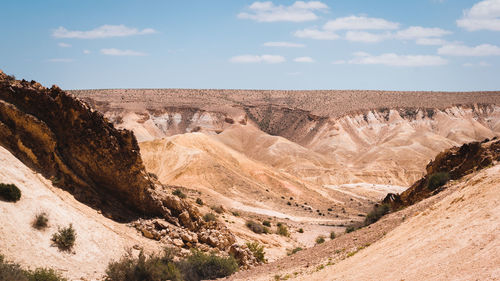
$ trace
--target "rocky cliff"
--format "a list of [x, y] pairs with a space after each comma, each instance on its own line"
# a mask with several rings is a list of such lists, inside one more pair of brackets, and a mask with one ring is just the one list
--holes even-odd
[[492, 140], [487, 139], [481, 142], [475, 142], [467, 143], [459, 147], [457, 146], [439, 153], [434, 160], [429, 163], [426, 167], [426, 175], [416, 182], [409, 188], [400, 194], [388, 194], [383, 202], [391, 205], [391, 209], [397, 209], [414, 204], [419, 201], [442, 191], [446, 186], [440, 186], [434, 189], [429, 187], [429, 182], [431, 177], [439, 173], [443, 173], [447, 180], [457, 180], [464, 176], [492, 165], [500, 160], [500, 141], [496, 137]]
[[172, 195], [169, 187], [161, 184], [146, 172], [140, 156], [139, 148], [134, 134], [127, 130], [118, 130], [99, 113], [56, 86], [49, 89], [34, 81], [16, 80], [0, 71], [0, 145], [7, 149], [25, 164], [52, 181], [55, 185], [68, 191], [81, 201], [103, 211], [106, 216], [122, 221], [130, 221], [139, 217], [160, 217], [170, 223], [172, 227], [177, 229], [176, 233], [193, 234], [201, 234], [198, 242], [222, 249], [227, 249], [236, 239], [222, 224], [204, 222], [197, 208], [186, 201]]

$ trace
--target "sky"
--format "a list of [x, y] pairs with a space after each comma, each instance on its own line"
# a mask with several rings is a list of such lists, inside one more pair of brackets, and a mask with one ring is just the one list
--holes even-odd
[[272, 89], [351, 89], [461, 91], [500, 90], [500, 0], [407, 0], [255, 1], [223, 0], [206, 1], [128, 0], [0, 0], [0, 39], [0, 69], [17, 77], [41, 82], [45, 86], [56, 84], [64, 89], [133, 88]]

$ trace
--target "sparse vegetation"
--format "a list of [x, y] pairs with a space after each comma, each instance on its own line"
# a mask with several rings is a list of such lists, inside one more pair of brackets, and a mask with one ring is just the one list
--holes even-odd
[[33, 271], [23, 269], [17, 264], [5, 261], [3, 256], [0, 254], [0, 280], [3, 281], [68, 281], [64, 278], [59, 273], [52, 269], [38, 268]]
[[220, 278], [228, 276], [238, 270], [238, 265], [236, 261], [233, 257], [220, 257], [213, 254], [207, 254], [197, 250], [192, 250], [190, 256], [183, 260], [178, 261], [174, 261], [175, 254], [176, 250], [167, 248], [162, 255], [153, 255], [148, 257], [141, 252], [138, 258], [134, 258], [130, 253], [127, 254], [118, 261], [110, 263], [106, 271], [106, 281], [141, 281], [172, 280], [179, 281], [184, 280], [191, 281], [195, 281]]
[[32, 223], [32, 227], [38, 230], [43, 230], [48, 227], [48, 216], [46, 212], [40, 212], [36, 214], [34, 219]]
[[278, 234], [282, 236], [289, 237], [290, 235], [289, 230], [288, 232], [288, 227], [284, 224], [280, 224], [278, 225], [277, 234]]
[[176, 189], [171, 193], [174, 195], [179, 197], [180, 198], [185, 199], [187, 197], [186, 194], [183, 193], [182, 190], [178, 189]]
[[330, 234], [330, 239], [332, 240], [336, 238], [336, 235], [334, 231], [333, 230]]
[[299, 247], [295, 247], [297, 248], [294, 248], [290, 250], [289, 249], [288, 255], [292, 255], [298, 252], [303, 250], [303, 248]]
[[265, 255], [264, 246], [259, 244], [258, 242], [247, 242], [246, 244], [248, 248], [252, 253], [256, 260], [262, 263], [268, 262], [266, 261]]
[[241, 214], [237, 211], [233, 211], [231, 212], [233, 216], [239, 217], [240, 215]]
[[449, 173], [445, 172], [440, 172], [430, 175], [427, 184], [427, 188], [432, 191], [433, 191], [439, 187], [443, 186], [445, 184], [449, 181]]
[[58, 232], [57, 232], [53, 234], [51, 239], [56, 246], [61, 250], [66, 251], [68, 251], [72, 249], [75, 243], [76, 239], [76, 234], [75, 230], [72, 225], [71, 223], [68, 227], [60, 228], [59, 227]]
[[380, 205], [376, 205], [373, 210], [369, 213], [367, 215], [364, 222], [364, 226], [369, 225], [377, 221], [386, 214], [389, 213], [390, 209], [389, 205], [387, 204], [384, 204]]
[[264, 226], [271, 227], [271, 225], [270, 221], [266, 220], [265, 219], [262, 223]]
[[304, 232], [303, 228], [299, 228], [298, 231], [300, 233], [304, 233]]
[[246, 222], [246, 226], [255, 233], [260, 234], [262, 234], [264, 231], [264, 227], [260, 224], [254, 221], [251, 220]]
[[196, 201], [197, 204], [201, 206], [205, 204], [204, 203], [202, 199], [201, 198], [197, 198]]
[[223, 207], [219, 205], [220, 206], [212, 206], [211, 209], [216, 212], [216, 213], [221, 214], [224, 212], [224, 208]]
[[321, 244], [325, 242], [325, 237], [322, 235], [321, 235], [317, 237], [315, 241], [317, 245], [318, 244]]
[[216, 215], [212, 213], [207, 213], [203, 216], [203, 220], [207, 222], [214, 221], [216, 220]]
[[19, 188], [16, 185], [12, 184], [8, 184], [0, 183], [0, 198], [1, 198], [6, 201], [11, 202], [16, 202], [20, 200], [21, 196], [21, 192]]
[[357, 229], [353, 226], [348, 226], [345, 231], [345, 233], [350, 233], [355, 231]]

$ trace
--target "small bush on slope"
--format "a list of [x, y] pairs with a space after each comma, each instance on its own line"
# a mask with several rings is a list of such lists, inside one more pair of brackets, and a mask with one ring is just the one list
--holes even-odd
[[32, 227], [38, 230], [42, 230], [46, 228], [48, 225], [48, 217], [47, 213], [43, 212], [39, 212], [41, 213], [36, 214], [34, 219], [32, 223]]
[[16, 202], [20, 200], [21, 196], [21, 192], [19, 188], [15, 185], [13, 184], [8, 184], [0, 183], [0, 198], [10, 202]]
[[427, 188], [432, 191], [433, 191], [439, 187], [440, 187], [447, 183], [449, 179], [449, 174], [446, 172], [438, 172], [440, 173], [435, 173], [429, 176], [429, 178], [427, 184]]
[[176, 189], [171, 193], [174, 195], [179, 197], [180, 198], [185, 199], [187, 197], [180, 189]]
[[74, 229], [71, 224], [67, 227], [63, 228], [59, 228], [57, 232], [52, 235], [52, 240], [60, 250], [67, 251], [71, 250], [72, 246], [73, 247], [76, 240], [76, 233]]
[[238, 264], [235, 258], [231, 256], [229, 257], [220, 257], [213, 254], [207, 254], [197, 250], [193, 249], [190, 256], [186, 260], [179, 262], [179, 267], [186, 281], [190, 281], [209, 280], [229, 276], [238, 270]]
[[260, 224], [254, 221], [250, 221], [252, 220], [246, 222], [246, 226], [255, 233], [260, 234], [262, 234], [264, 231], [264, 227]]
[[289, 237], [290, 235], [289, 230], [288, 232], [288, 227], [286, 226], [287, 225], [282, 224], [278, 225], [277, 235], [278, 234], [282, 236]]
[[263, 263], [268, 261], [265, 258], [264, 246], [259, 244], [258, 242], [247, 242], [246, 244], [253, 255], [257, 260], [258, 261]]
[[364, 223], [365, 227], [367, 225], [369, 225], [377, 221], [386, 214], [389, 213], [390, 209], [389, 205], [387, 204], [383, 204], [381, 205], [375, 206], [373, 210], [366, 216]]

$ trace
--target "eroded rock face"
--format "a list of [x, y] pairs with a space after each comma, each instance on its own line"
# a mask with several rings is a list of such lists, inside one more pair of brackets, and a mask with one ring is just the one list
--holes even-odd
[[439, 192], [443, 190], [445, 186], [430, 191], [427, 186], [428, 181], [431, 175], [442, 172], [446, 172], [451, 180], [456, 180], [475, 171], [488, 167], [496, 162], [500, 161], [500, 141], [496, 137], [492, 140], [487, 139], [481, 142], [475, 142], [467, 143], [461, 146], [457, 146], [439, 153], [434, 160], [429, 163], [426, 167], [426, 175], [415, 183], [405, 191], [400, 194], [388, 194], [383, 202], [391, 205], [391, 209], [397, 209], [401, 207], [408, 206]]
[[[179, 240], [183, 243], [195, 245], [199, 242], [224, 250], [229, 248], [236, 240], [225, 226], [219, 223], [207, 223], [203, 221], [197, 208], [186, 201], [171, 195], [172, 188], [163, 185], [146, 172], [140, 156], [139, 147], [133, 132], [126, 130], [118, 130], [99, 113], [55, 86], [49, 89], [34, 81], [16, 80], [0, 71], [0, 143], [24, 163], [53, 181], [55, 185], [70, 192], [79, 200], [103, 211], [103, 214], [118, 220], [127, 221], [135, 220], [139, 217], [160, 217], [164, 219], [155, 221], [153, 227], [138, 227], [146, 237], [159, 240], [167, 236], [170, 228], [175, 229]], [[197, 237], [207, 237], [202, 240]]]

